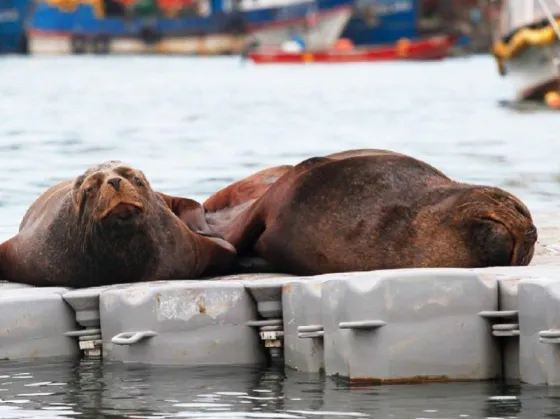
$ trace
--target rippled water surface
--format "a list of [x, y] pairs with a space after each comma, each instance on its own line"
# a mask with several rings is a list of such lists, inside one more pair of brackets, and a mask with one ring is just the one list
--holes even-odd
[[508, 386], [488, 383], [439, 384], [349, 387], [341, 383], [311, 375], [271, 368], [265, 369], [235, 367], [223, 368], [193, 368], [145, 367], [106, 363], [102, 366], [95, 362], [71, 362], [58, 360], [40, 364], [18, 363], [3, 363], [0, 377], [0, 417], [109, 417], [148, 418], [179, 417], [274, 418], [371, 418], [388, 419], [469, 418], [525, 418], [530, 419], [556, 417], [560, 412], [559, 402], [560, 390], [552, 388]]
[[[458, 180], [499, 185], [517, 194], [535, 211], [553, 211], [560, 207], [560, 168], [557, 114], [550, 112], [517, 112], [497, 106], [499, 100], [513, 97], [507, 81], [500, 79], [489, 56], [449, 60], [438, 63], [391, 63], [319, 66], [243, 66], [238, 59], [64, 57], [60, 58], [2, 58], [0, 66], [0, 241], [14, 235], [25, 210], [45, 188], [60, 180], [78, 175], [89, 165], [108, 159], [122, 159], [144, 170], [156, 190], [201, 199], [234, 180], [271, 165], [295, 163], [308, 157], [351, 148], [388, 148], [424, 159]], [[251, 411], [250, 417], [315, 417], [329, 414], [336, 417], [419, 418], [553, 417], [560, 409], [558, 390], [538, 388], [508, 388], [491, 384], [468, 384], [349, 388], [312, 376], [267, 370], [237, 369], [195, 370], [40, 362], [32, 364], [0, 364], [0, 417], [44, 416], [143, 417], [186, 416], [240, 416]]]

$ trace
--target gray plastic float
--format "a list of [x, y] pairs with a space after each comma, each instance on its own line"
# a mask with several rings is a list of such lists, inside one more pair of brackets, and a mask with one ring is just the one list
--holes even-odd
[[100, 293], [100, 318], [103, 346], [103, 359], [156, 364], [205, 365], [234, 365], [257, 364], [265, 362], [265, 353], [260, 344], [257, 332], [244, 323], [257, 317], [256, 305], [240, 281], [163, 281], [157, 282], [112, 287]]
[[2, 283], [0, 287], [0, 305], [2, 309], [2, 315], [0, 319], [0, 359], [10, 360], [19, 359], [32, 359], [63, 356], [77, 356], [80, 352], [71, 338], [65, 336], [66, 332], [75, 329], [76, 325], [73, 311], [64, 301], [62, 297], [70, 289], [57, 287], [49, 288], [36, 288], [24, 286], [17, 284]]

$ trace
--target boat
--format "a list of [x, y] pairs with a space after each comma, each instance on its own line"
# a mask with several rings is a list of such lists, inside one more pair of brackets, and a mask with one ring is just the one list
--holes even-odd
[[340, 35], [351, 15], [354, 0], [35, 0], [37, 4], [30, 15], [27, 31], [30, 54], [136, 54], [140, 53], [179, 54], [240, 54], [246, 47], [248, 40], [252, 40], [264, 46], [271, 47], [279, 45], [293, 33], [301, 33], [312, 48], [328, 48]]
[[19, 53], [27, 53], [27, 42], [24, 21], [30, 5], [30, 0], [12, 0], [8, 1], [0, 1], [0, 54]]
[[421, 39], [427, 36], [449, 33], [454, 30], [454, 15], [457, 10], [456, 1], [452, 0], [439, 1], [435, 0], [357, 0], [352, 15], [340, 37], [349, 39], [357, 46], [367, 46], [393, 44], [403, 38], [414, 40]]
[[514, 92], [515, 100], [519, 101], [530, 100], [543, 100], [550, 106], [560, 108], [560, 41], [560, 0], [525, 0], [521, 2], [517, 0], [504, 0], [495, 31], [495, 41], [492, 47], [492, 53], [496, 60], [499, 74], [509, 80]]
[[248, 52], [248, 58], [256, 64], [276, 64], [315, 63], [345, 63], [368, 62], [396, 60], [436, 60], [445, 58], [449, 55], [449, 51], [456, 39], [456, 35], [440, 35], [418, 40], [409, 40], [404, 38], [391, 45], [384, 45], [338, 49], [335, 48], [321, 51], [309, 51], [289, 52], [281, 50], [268, 50], [264, 49]]
[[400, 38], [406, 38], [410, 39], [415, 38], [418, 34], [417, 28], [418, 0], [357, 0], [355, 6], [353, 13], [340, 37], [350, 39], [356, 46], [367, 46], [379, 44], [389, 44], [397, 42]]

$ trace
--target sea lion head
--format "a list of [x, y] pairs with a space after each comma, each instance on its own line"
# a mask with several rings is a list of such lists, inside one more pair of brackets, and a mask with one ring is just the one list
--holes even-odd
[[490, 187], [475, 187], [462, 194], [457, 203], [459, 221], [466, 228], [467, 234], [466, 241], [469, 248], [477, 260], [481, 262], [481, 266], [525, 266], [531, 262], [534, 252], [534, 247], [537, 240], [537, 231], [528, 208], [517, 198], [511, 194], [498, 188]]
[[72, 195], [75, 212], [79, 223], [94, 224], [122, 231], [128, 229], [137, 227], [145, 219], [144, 215], [149, 205], [149, 196], [153, 193], [144, 174], [140, 171], [121, 161], [109, 161], [89, 168], [81, 175], [76, 178], [73, 185]]

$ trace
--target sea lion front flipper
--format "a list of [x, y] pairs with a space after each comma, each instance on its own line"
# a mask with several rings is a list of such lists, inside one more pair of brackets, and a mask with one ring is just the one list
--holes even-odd
[[167, 205], [176, 216], [188, 226], [190, 230], [202, 236], [220, 238], [222, 238], [211, 229], [207, 223], [202, 205], [196, 201], [191, 199], [172, 196], [159, 192], [156, 193], [164, 200]]
[[247, 251], [251, 251], [255, 243], [266, 228], [263, 210], [262, 199], [259, 199], [241, 212], [231, 220], [227, 222], [227, 225], [220, 227], [220, 233], [227, 242], [233, 245], [240, 255]]
[[280, 178], [291, 170], [293, 166], [289, 165], [282, 165], [261, 170], [251, 175], [237, 181], [218, 191], [205, 200], [202, 205], [205, 211], [213, 213], [229, 208], [238, 207], [248, 202], [258, 199]]
[[298, 175], [312, 168], [333, 161], [327, 158], [318, 157], [307, 159], [297, 165], [292, 167], [280, 178], [258, 199], [228, 222], [226, 227], [220, 228], [220, 232], [227, 241], [234, 245], [240, 255], [245, 256], [245, 253], [252, 251], [255, 244], [266, 229], [267, 219], [269, 215], [277, 210], [276, 206], [277, 196], [284, 196], [285, 192]]
[[206, 235], [199, 235], [197, 239], [200, 251], [199, 256], [201, 258], [202, 268], [201, 276], [206, 278], [216, 276], [226, 275], [235, 273], [237, 257], [237, 251], [232, 245], [222, 238], [216, 237], [210, 237]]

